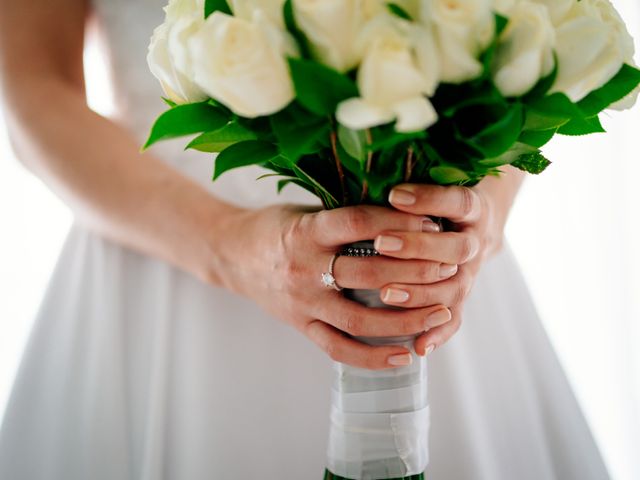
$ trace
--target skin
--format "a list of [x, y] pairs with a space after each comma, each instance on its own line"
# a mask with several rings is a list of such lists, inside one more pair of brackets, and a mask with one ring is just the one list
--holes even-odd
[[[0, 89], [10, 136], [19, 159], [73, 209], [78, 221], [96, 233], [133, 250], [161, 259], [218, 288], [225, 288], [253, 300], [266, 311], [300, 331], [337, 361], [370, 369], [390, 369], [407, 362], [411, 355], [404, 347], [370, 347], [354, 340], [347, 335], [380, 336], [420, 334], [414, 347], [420, 355], [430, 343], [441, 347], [460, 327], [463, 302], [483, 261], [499, 249], [508, 212], [523, 175], [509, 168], [502, 179], [489, 178], [473, 189], [405, 185], [417, 193], [416, 204], [391, 208], [363, 206], [326, 211], [290, 204], [271, 205], [260, 209], [246, 209], [221, 200], [150, 153], [139, 155], [139, 147], [126, 130], [90, 110], [86, 103], [82, 67], [83, 38], [89, 7], [81, 0], [32, 0], [28, 2], [0, 0]], [[339, 257], [335, 265], [337, 283], [347, 288], [379, 288], [383, 299], [390, 287], [408, 290], [410, 297], [402, 310], [370, 309], [342, 297], [342, 293], [322, 286], [319, 273], [326, 271], [329, 259], [343, 244], [358, 240], [377, 239], [382, 235], [401, 237], [405, 248], [371, 259]], [[457, 231], [444, 233], [424, 232], [425, 215], [445, 216], [456, 222]]]

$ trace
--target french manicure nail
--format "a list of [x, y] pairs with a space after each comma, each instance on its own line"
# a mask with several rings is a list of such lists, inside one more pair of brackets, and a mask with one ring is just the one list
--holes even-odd
[[435, 233], [436, 233], [440, 232], [440, 228], [439, 225], [434, 222], [429, 218], [425, 218], [422, 223], [422, 232]]
[[389, 202], [396, 205], [407, 206], [415, 204], [416, 200], [416, 196], [411, 192], [407, 190], [396, 188], [391, 191], [389, 197]]
[[446, 308], [442, 308], [430, 314], [427, 318], [425, 322], [424, 330], [426, 331], [430, 329], [444, 324], [450, 321], [452, 317], [450, 310]]
[[406, 302], [409, 298], [409, 293], [403, 290], [390, 288], [386, 292], [384, 298], [384, 302], [402, 303]]
[[389, 357], [388, 359], [388, 363], [393, 366], [407, 366], [412, 364], [412, 355], [410, 354], [402, 354], [398, 355], [394, 355]]
[[440, 267], [439, 272], [440, 278], [444, 279], [445, 278], [449, 278], [456, 274], [458, 270], [458, 266], [456, 265], [441, 264]]
[[403, 242], [401, 238], [390, 236], [380, 236], [376, 238], [375, 249], [379, 251], [382, 250], [390, 252], [397, 251], [401, 250], [403, 246]]
[[435, 348], [436, 347], [432, 344], [428, 346], [425, 353], [425, 356], [427, 356], [431, 353], [432, 353]]

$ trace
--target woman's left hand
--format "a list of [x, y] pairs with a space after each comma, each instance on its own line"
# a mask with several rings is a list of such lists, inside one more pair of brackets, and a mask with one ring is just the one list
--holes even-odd
[[[453, 316], [452, 321], [423, 333], [416, 339], [414, 348], [418, 355], [426, 355], [449, 340], [460, 329], [463, 304], [471, 289], [483, 262], [502, 247], [504, 225], [506, 218], [505, 209], [496, 203], [489, 192], [493, 179], [488, 179], [473, 188], [410, 184], [403, 184], [394, 188], [389, 197], [390, 204], [397, 209], [408, 213], [445, 218], [454, 224], [454, 229], [450, 232], [417, 233], [397, 231], [387, 232], [375, 238], [375, 247], [381, 254], [402, 259], [417, 259], [432, 260], [431, 246], [435, 235], [450, 236], [457, 251], [452, 252], [453, 262], [458, 265], [458, 271], [453, 277], [434, 284], [388, 284], [382, 288], [380, 294], [382, 301], [390, 305], [414, 308], [443, 304], [450, 308]], [[403, 298], [407, 295], [393, 290], [407, 291], [408, 300], [394, 303], [391, 298]], [[381, 237], [395, 237], [400, 239], [402, 247], [397, 249], [400, 242]], [[393, 250], [385, 249], [385, 244], [395, 246]], [[458, 212], [455, 217], [452, 212]]]

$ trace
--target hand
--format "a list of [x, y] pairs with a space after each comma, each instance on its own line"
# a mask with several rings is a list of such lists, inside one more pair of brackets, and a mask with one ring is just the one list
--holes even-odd
[[[381, 298], [385, 303], [412, 308], [422, 308], [429, 305], [447, 305], [453, 314], [452, 321], [429, 330], [417, 338], [414, 347], [418, 355], [424, 355], [448, 341], [460, 329], [463, 304], [470, 291], [481, 266], [486, 259], [501, 248], [506, 217], [494, 203], [489, 190], [495, 185], [496, 178], [491, 178], [473, 188], [407, 184], [399, 185], [391, 192], [389, 200], [397, 210], [418, 215], [428, 215], [447, 218], [454, 223], [454, 231], [441, 233], [395, 232], [377, 237], [375, 241], [376, 249], [381, 253], [395, 258], [430, 260], [436, 258], [459, 266], [456, 275], [444, 281], [432, 284], [404, 284], [400, 282], [387, 285], [381, 292]], [[392, 301], [399, 298], [406, 298], [403, 302]]]
[[[334, 360], [355, 366], [374, 370], [397, 367], [410, 363], [411, 355], [408, 349], [398, 346], [377, 347], [366, 345], [344, 334], [369, 337], [415, 335], [451, 321], [451, 313], [445, 306], [432, 303], [423, 307], [407, 310], [367, 307], [344, 297], [342, 293], [321, 284], [321, 273], [327, 271], [330, 259], [344, 244], [373, 238], [385, 231], [419, 232], [433, 228], [433, 222], [422, 216], [376, 206], [347, 207], [328, 211], [282, 203], [256, 210], [242, 210], [225, 218], [225, 240], [217, 248], [221, 256], [218, 261], [218, 271], [222, 272], [220, 284], [230, 290], [250, 298], [274, 316], [293, 326], [312, 340]], [[378, 289], [389, 283], [429, 284], [451, 276], [456, 270], [436, 259], [407, 261], [381, 256], [364, 258], [339, 256], [334, 265], [334, 275], [338, 284], [344, 288], [365, 289]]]

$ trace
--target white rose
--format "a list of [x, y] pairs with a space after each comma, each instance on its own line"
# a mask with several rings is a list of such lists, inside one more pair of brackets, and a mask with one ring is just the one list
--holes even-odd
[[436, 40], [440, 54], [443, 82], [461, 83], [478, 77], [482, 71], [482, 65], [477, 58], [489, 44], [493, 38], [495, 30], [495, 22], [492, 0], [423, 0], [421, 15], [423, 22], [433, 25]]
[[280, 28], [284, 28], [283, 5], [284, 7], [285, 0], [229, 0], [229, 4], [233, 12], [234, 16], [247, 20], [252, 21], [254, 17], [255, 12], [259, 11], [264, 13], [268, 19]]
[[228, 107], [238, 115], [251, 118], [275, 113], [285, 107], [295, 96], [293, 86], [284, 52], [281, 43], [270, 40], [271, 32], [264, 28], [262, 22], [251, 22], [215, 11], [204, 23], [202, 27], [189, 39], [189, 50], [193, 59], [198, 59], [193, 65], [195, 82], [208, 94]]
[[386, 6], [382, 0], [293, 0], [294, 17], [298, 26], [307, 38], [310, 44], [313, 56], [320, 62], [341, 72], [348, 71], [360, 63], [363, 53], [356, 47], [357, 39], [362, 29], [368, 21], [386, 10]]
[[168, 5], [164, 9], [166, 15], [166, 19], [165, 23], [173, 23], [187, 16], [197, 16], [204, 20], [204, 16], [205, 0], [169, 0]]
[[494, 11], [504, 16], [508, 17], [510, 12], [520, 0], [493, 0], [493, 7]]
[[171, 1], [166, 8], [166, 21], [155, 29], [150, 42], [147, 60], [151, 72], [160, 82], [165, 93], [168, 98], [178, 104], [190, 103], [204, 100], [208, 97], [201, 88], [196, 85], [193, 79], [187, 45], [188, 38], [204, 22], [204, 0], [177, 0]]
[[564, 20], [571, 9], [577, 2], [579, 0], [530, 0], [536, 3], [546, 6], [549, 11], [550, 16], [554, 25], [558, 25]]
[[[354, 130], [360, 130], [388, 123], [396, 119], [396, 130], [400, 132], [411, 132], [425, 129], [437, 121], [437, 114], [426, 96], [435, 89], [421, 69], [427, 66], [417, 64], [415, 51], [411, 46], [410, 38], [392, 30], [388, 30], [385, 35], [377, 37], [370, 46], [365, 55], [357, 75], [360, 98], [347, 99], [339, 105], [336, 115], [340, 123]], [[436, 62], [439, 60], [434, 56], [431, 61]], [[419, 35], [427, 35], [426, 30]], [[438, 68], [435, 62], [434, 69]]]
[[551, 22], [548, 10], [545, 6], [527, 2], [522, 2], [513, 7], [510, 13], [509, 22], [500, 37], [494, 62], [492, 66], [494, 82], [496, 86], [504, 96], [510, 97], [523, 95], [536, 85], [541, 78], [550, 74], [554, 68], [554, 60], [553, 49], [555, 42], [555, 31]]
[[558, 77], [552, 91], [559, 91], [566, 94], [574, 101], [579, 101], [593, 91], [601, 87], [614, 77], [625, 62], [632, 61], [634, 50], [633, 41], [619, 15], [608, 0], [582, 0], [575, 3], [572, 9], [557, 30]]

